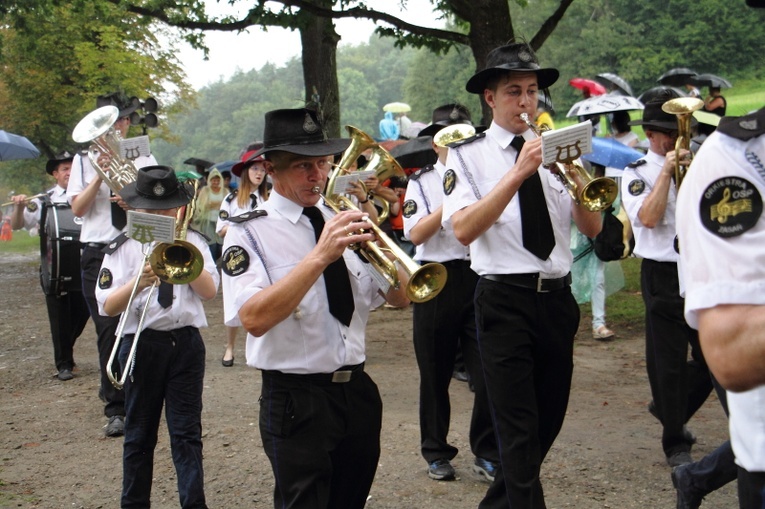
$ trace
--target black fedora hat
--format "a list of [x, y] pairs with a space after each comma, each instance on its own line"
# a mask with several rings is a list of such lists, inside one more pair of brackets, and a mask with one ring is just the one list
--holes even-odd
[[[678, 95], [670, 91], [646, 103], [641, 119], [629, 121], [629, 125], [640, 125], [649, 129], [653, 127], [661, 130], [672, 131], [678, 130], [678, 125], [677, 116], [663, 111], [661, 106], [667, 101], [678, 97]], [[698, 124], [695, 118], [691, 118], [691, 125], [694, 126]]]
[[58, 165], [64, 162], [71, 162], [75, 156], [73, 154], [67, 151], [65, 151], [55, 155], [54, 158], [48, 160], [46, 164], [46, 171], [50, 176], [57, 169]]
[[466, 84], [466, 90], [471, 93], [482, 94], [489, 80], [496, 76], [512, 71], [519, 72], [534, 72], [537, 76], [539, 88], [547, 88], [556, 82], [559, 76], [559, 70], [551, 68], [541, 68], [531, 47], [525, 43], [513, 43], [493, 49], [488, 55], [486, 68], [473, 75]]
[[338, 154], [344, 151], [351, 143], [350, 139], [327, 138], [326, 133], [315, 111], [307, 108], [299, 109], [283, 109], [270, 111], [265, 114], [265, 121], [263, 147], [250, 157], [254, 157], [274, 151], [282, 151], [303, 156], [316, 157]]
[[119, 110], [119, 118], [127, 117], [137, 109], [140, 105], [140, 101], [134, 101], [127, 97], [126, 93], [119, 91], [121, 92], [115, 92], [97, 97], [96, 106], [98, 108], [106, 106], [116, 106]]
[[433, 136], [442, 129], [447, 126], [457, 124], [467, 124], [472, 125], [471, 115], [468, 109], [463, 105], [455, 103], [445, 104], [434, 109], [432, 116], [432, 122], [418, 133], [418, 137], [425, 136]]
[[161, 210], [169, 209], [185, 205], [189, 203], [194, 194], [193, 187], [187, 184], [182, 184], [178, 179], [173, 168], [166, 166], [156, 165], [141, 168], [138, 172], [135, 181], [123, 187], [119, 194], [122, 199], [131, 207], [136, 209]]

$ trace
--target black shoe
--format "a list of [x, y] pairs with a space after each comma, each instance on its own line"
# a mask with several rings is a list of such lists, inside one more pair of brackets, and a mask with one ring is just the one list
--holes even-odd
[[670, 467], [676, 467], [687, 464], [693, 462], [692, 458], [689, 452], [684, 451], [673, 453], [667, 456], [667, 462]]
[[234, 363], [234, 359], [232, 356], [232, 358], [228, 360], [222, 359], [221, 364], [222, 362], [222, 366], [227, 367], [232, 367]]
[[497, 468], [497, 464], [486, 459], [478, 457], [476, 457], [475, 462], [473, 467], [473, 471], [484, 478], [491, 483], [494, 481]]
[[[696, 444], [698, 438], [692, 433], [685, 424], [683, 427], [683, 435], [684, 439], [687, 443], [691, 445]], [[661, 423], [662, 421], [658, 413], [657, 409], [653, 400], [649, 402], [647, 409], [648, 408], [649, 413], [653, 416]]]
[[672, 482], [677, 492], [677, 498], [676, 509], [699, 509], [704, 496], [691, 486], [691, 481], [683, 465], [672, 468], [671, 476]]
[[453, 378], [458, 381], [463, 382], [467, 382], [469, 379], [468, 375], [466, 371], [459, 371], [455, 370], [454, 372], [453, 370], [452, 378]]
[[428, 467], [428, 475], [431, 479], [438, 480], [455, 480], [455, 471], [448, 459], [439, 459], [430, 463]]
[[70, 380], [74, 378], [74, 376], [71, 370], [66, 368], [64, 368], [58, 372], [57, 378], [62, 381], [66, 381]]
[[105, 428], [105, 436], [110, 437], [118, 437], [124, 435], [124, 416], [114, 415], [109, 418], [109, 421]]

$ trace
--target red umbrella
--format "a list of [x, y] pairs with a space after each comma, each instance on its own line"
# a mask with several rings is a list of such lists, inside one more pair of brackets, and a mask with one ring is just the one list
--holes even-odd
[[599, 83], [593, 80], [584, 78], [574, 78], [569, 80], [569, 84], [574, 87], [583, 91], [589, 91], [589, 95], [591, 96], [604, 95], [607, 91], [605, 87]]

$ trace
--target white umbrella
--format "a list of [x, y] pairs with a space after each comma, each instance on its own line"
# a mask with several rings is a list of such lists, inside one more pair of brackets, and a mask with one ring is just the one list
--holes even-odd
[[566, 116], [571, 117], [590, 115], [619, 111], [640, 110], [644, 109], [644, 104], [632, 96], [619, 95], [611, 93], [606, 95], [596, 96], [585, 99], [574, 104], [569, 111]]
[[411, 107], [407, 104], [402, 102], [392, 102], [383, 106], [383, 111], [395, 113], [405, 113], [411, 111]]

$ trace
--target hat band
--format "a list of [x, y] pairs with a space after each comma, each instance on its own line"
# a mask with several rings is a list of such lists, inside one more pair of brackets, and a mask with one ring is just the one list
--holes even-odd
[[505, 63], [494, 66], [493, 67], [497, 69], [501, 69], [513, 71], [528, 71], [532, 72], [536, 71], [541, 70], [540, 66], [533, 62], [511, 62], [509, 63]]
[[319, 136], [314, 135], [309, 137], [304, 136], [302, 137], [285, 138], [277, 139], [272, 139], [265, 142], [264, 147], [269, 149], [294, 145], [306, 145], [324, 142], [328, 140], [323, 134]]

